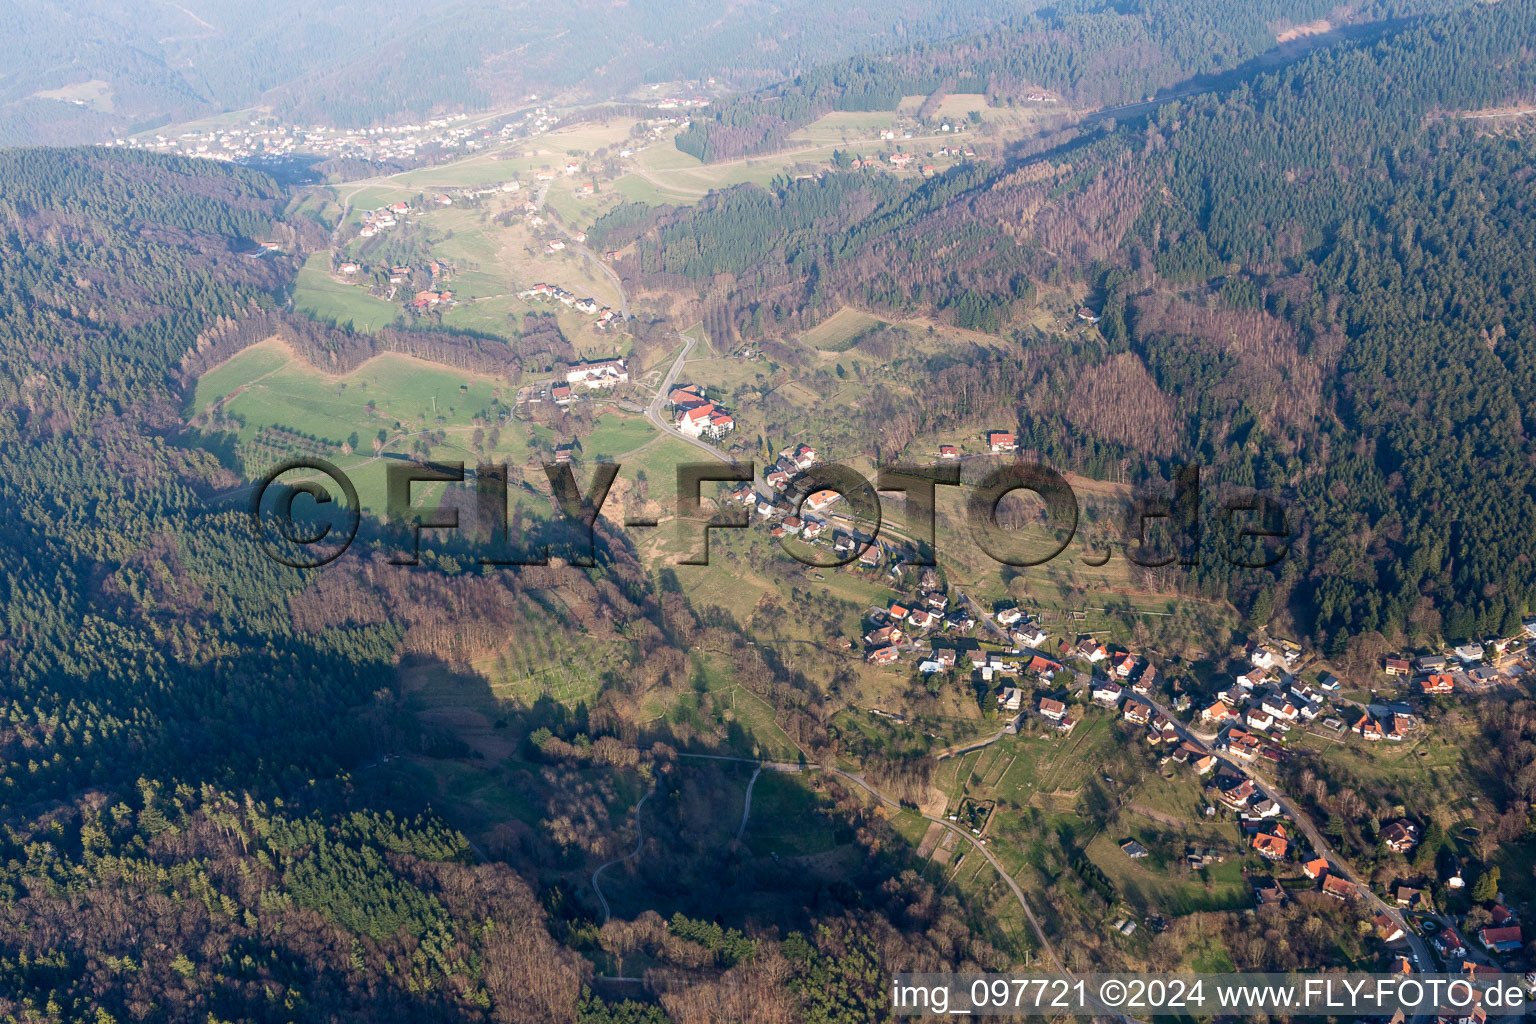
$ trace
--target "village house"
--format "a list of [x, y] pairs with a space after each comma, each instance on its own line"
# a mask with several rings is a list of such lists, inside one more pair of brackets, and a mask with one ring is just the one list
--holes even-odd
[[1355, 724], [1352, 731], [1366, 741], [1375, 742], [1383, 739], [1383, 732], [1381, 724], [1372, 716], [1368, 713], [1361, 717]]
[[1028, 670], [1046, 679], [1050, 678], [1063, 669], [1062, 665], [1036, 654], [1031, 659], [1028, 665]]
[[1484, 650], [1481, 644], [1466, 644], [1455, 647], [1452, 653], [1464, 665], [1469, 665], [1482, 660], [1484, 656]]
[[1265, 645], [1254, 645], [1250, 651], [1249, 656], [1250, 664], [1255, 668], [1267, 671], [1275, 666], [1279, 660], [1273, 649]]
[[1086, 659], [1091, 663], [1097, 663], [1104, 660], [1108, 657], [1108, 651], [1095, 639], [1089, 637], [1082, 640], [1077, 644], [1076, 651], [1077, 655]]
[[1278, 836], [1265, 833], [1260, 833], [1254, 836], [1252, 843], [1253, 849], [1262, 857], [1276, 861], [1285, 859], [1288, 844], [1287, 840]]
[[1010, 626], [1018, 622], [1023, 618], [1024, 614], [1020, 609], [1014, 607], [1002, 609], [995, 614], [996, 621], [1003, 626]]
[[1356, 895], [1356, 888], [1352, 883], [1331, 873], [1324, 876], [1321, 887], [1321, 891], [1326, 894], [1342, 901], [1348, 901], [1354, 899]]
[[1024, 647], [1037, 647], [1045, 643], [1048, 638], [1047, 632], [1037, 624], [1027, 623], [1010, 633], [1010, 637], [1017, 644]]
[[1251, 780], [1243, 779], [1229, 788], [1218, 792], [1217, 799], [1232, 809], [1240, 811], [1246, 808], [1249, 801], [1254, 795], [1256, 790]]
[[1250, 669], [1236, 677], [1235, 681], [1238, 687], [1250, 692], [1263, 685], [1268, 676], [1267, 670], [1257, 669]]
[[1407, 659], [1395, 656], [1387, 656], [1384, 660], [1384, 672], [1390, 676], [1408, 676], [1411, 671], [1411, 666]]
[[836, 502], [841, 496], [837, 491], [829, 489], [823, 489], [812, 493], [807, 498], [805, 504], [812, 512], [818, 512]]
[[1124, 689], [1116, 682], [1106, 680], [1094, 684], [1091, 695], [1094, 702], [1107, 707], [1114, 707], [1118, 705]]
[[1238, 728], [1230, 728], [1224, 739], [1225, 749], [1231, 755], [1243, 760], [1250, 760], [1260, 753], [1262, 745], [1258, 738], [1252, 734]]
[[1012, 712], [1021, 709], [1023, 694], [1019, 688], [1010, 686], [1002, 689], [997, 696], [997, 703], [1001, 709]]
[[1287, 699], [1279, 695], [1270, 695], [1263, 699], [1260, 706], [1262, 711], [1281, 721], [1288, 722], [1295, 722], [1300, 716], [1300, 710]]
[[1465, 955], [1466, 949], [1461, 939], [1451, 927], [1446, 927], [1433, 939], [1433, 945], [1442, 956], [1458, 958]]
[[1010, 453], [1017, 450], [1017, 442], [1014, 434], [1010, 432], [994, 431], [986, 434], [986, 441], [992, 453]]
[[1425, 909], [1424, 891], [1406, 886], [1398, 886], [1394, 895], [1395, 902], [1400, 906], [1408, 909], [1417, 910]]
[[1251, 728], [1262, 730], [1266, 730], [1272, 727], [1274, 720], [1272, 716], [1260, 709], [1250, 709], [1245, 716], [1245, 723]]
[[1517, 925], [1510, 925], [1498, 927], [1487, 926], [1480, 929], [1478, 934], [1479, 940], [1488, 950], [1499, 952], [1508, 952], [1520, 949], [1523, 945], [1521, 928]]
[[899, 658], [899, 650], [893, 646], [870, 651], [866, 658], [867, 662], [880, 665], [888, 665], [896, 663]]
[[1389, 823], [1380, 833], [1381, 842], [1394, 852], [1404, 854], [1412, 850], [1418, 842], [1420, 831], [1417, 825], [1404, 819]]
[[1122, 715], [1125, 720], [1136, 725], [1145, 725], [1149, 723], [1151, 718], [1151, 711], [1149, 707], [1136, 701], [1126, 701]]
[[1042, 716], [1053, 721], [1059, 721], [1066, 717], [1067, 711], [1066, 705], [1060, 701], [1049, 697], [1040, 699], [1039, 711]]
[[889, 644], [900, 644], [904, 639], [904, 635], [900, 629], [892, 624], [877, 629], [868, 634], [864, 638], [866, 645], [873, 647], [882, 646]]
[[1228, 704], [1219, 701], [1202, 710], [1200, 717], [1202, 722], [1219, 726], [1223, 724], [1237, 719], [1238, 713]]
[[942, 459], [958, 459], [960, 456], [959, 450], [953, 445], [941, 445], [939, 448], [939, 457]]
[[1280, 805], [1275, 800], [1268, 798], [1262, 798], [1253, 803], [1250, 809], [1252, 814], [1261, 819], [1268, 819], [1280, 816], [1282, 812]]
[[1394, 942], [1404, 937], [1404, 930], [1391, 919], [1387, 914], [1378, 912], [1372, 916], [1372, 923], [1379, 939], [1385, 942]]
[[946, 628], [964, 633], [970, 632], [975, 627], [975, 621], [965, 609], [957, 607], [946, 615], [944, 621]]
[[947, 671], [953, 668], [956, 662], [956, 653], [953, 649], [943, 648], [932, 648], [926, 658], [919, 666], [919, 670], [926, 674]]
[[1325, 858], [1317, 858], [1302, 864], [1302, 872], [1310, 879], [1316, 880], [1328, 874], [1330, 867]]
[[818, 460], [818, 454], [815, 449], [803, 444], [800, 444], [780, 452], [780, 458], [788, 461], [801, 471], [809, 470]]

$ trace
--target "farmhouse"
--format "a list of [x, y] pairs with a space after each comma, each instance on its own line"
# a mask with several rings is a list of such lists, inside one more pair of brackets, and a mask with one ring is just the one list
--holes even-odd
[[991, 452], [996, 453], [1009, 453], [1017, 450], [1016, 436], [1012, 432], [992, 431], [985, 436]]

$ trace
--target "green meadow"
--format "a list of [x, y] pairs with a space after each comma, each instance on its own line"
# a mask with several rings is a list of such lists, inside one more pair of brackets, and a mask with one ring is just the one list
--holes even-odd
[[293, 303], [295, 309], [315, 319], [344, 326], [349, 324], [356, 330], [372, 332], [393, 322], [400, 316], [400, 310], [393, 304], [371, 295], [362, 287], [336, 281], [330, 274], [329, 256], [324, 253], [316, 253], [310, 256], [297, 275], [294, 288]]

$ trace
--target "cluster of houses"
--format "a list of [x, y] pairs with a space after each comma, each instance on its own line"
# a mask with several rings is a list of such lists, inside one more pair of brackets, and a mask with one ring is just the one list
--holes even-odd
[[579, 297], [557, 285], [541, 282], [517, 293], [519, 298], [530, 301], [535, 300], [555, 301], [578, 312], [596, 316], [596, 326], [606, 327], [615, 320], [618, 314], [610, 308], [599, 304], [596, 299], [589, 297]]
[[454, 114], [419, 123], [338, 130], [329, 127], [279, 123], [271, 119], [254, 119], [245, 125], [185, 131], [170, 137], [159, 133], [132, 138], [118, 138], [102, 144], [107, 147], [124, 148], [257, 165], [290, 162], [301, 155], [386, 161], [410, 160], [432, 151], [477, 150], [490, 135], [489, 129], [464, 126], [467, 114]]
[[1466, 643], [1442, 652], [1429, 654], [1410, 659], [1401, 655], [1387, 655], [1381, 668], [1388, 676], [1401, 679], [1424, 696], [1448, 695], [1458, 691], [1485, 692], [1498, 684], [1504, 673], [1518, 674], [1524, 669], [1518, 664], [1510, 664], [1511, 656], [1528, 648], [1529, 642], [1536, 637], [1536, 618], [1524, 623], [1520, 636], [1494, 639], [1485, 643]]
[[1095, 674], [1090, 691], [1091, 700], [1096, 705], [1120, 712], [1123, 720], [1135, 727], [1144, 728], [1147, 742], [1155, 746], [1162, 746], [1170, 751], [1168, 757], [1179, 764], [1193, 763], [1199, 773], [1204, 774], [1214, 766], [1215, 760], [1198, 747], [1181, 741], [1178, 729], [1172, 720], [1141, 698], [1149, 698], [1158, 677], [1155, 667], [1144, 658], [1126, 651], [1112, 651], [1092, 637], [1082, 637], [1073, 642], [1063, 641], [1060, 647], [1063, 659], [1074, 657], [1098, 666], [1102, 663], [1106, 670], [1106, 678]]
[[449, 290], [438, 291], [429, 289], [416, 292], [409, 306], [413, 310], [419, 312], [443, 306], [447, 306], [453, 303], [453, 292]]
[[1275, 762], [1281, 759], [1283, 750], [1274, 739], [1299, 724], [1313, 722], [1324, 712], [1328, 696], [1322, 685], [1338, 690], [1336, 680], [1315, 687], [1291, 673], [1300, 663], [1301, 651], [1294, 645], [1251, 644], [1248, 651], [1249, 669], [1238, 675], [1232, 685], [1218, 694], [1215, 702], [1201, 710], [1198, 721], [1221, 734], [1218, 741], [1219, 746], [1233, 756], [1247, 761], [1262, 757]]
[[[667, 403], [672, 412], [674, 424], [681, 433], [694, 438], [707, 437], [716, 441], [736, 428], [735, 421], [726, 408], [707, 398], [704, 390], [700, 385], [691, 384], [672, 389], [667, 398]], [[812, 451], [811, 462], [801, 467], [802, 471], [815, 461]]]
[[795, 537], [810, 543], [830, 543], [839, 559], [846, 559], [856, 554], [861, 568], [877, 568], [881, 560], [881, 549], [872, 536], [862, 532], [851, 519], [838, 514], [820, 515], [842, 498], [837, 491], [822, 489], [805, 493], [802, 475], [820, 460], [816, 449], [804, 444], [792, 444], [781, 451], [776, 461], [764, 474], [764, 488], [761, 492], [750, 483], [742, 482], [726, 494], [725, 502], [745, 507], [766, 524], [769, 534], [775, 539]]
[[[924, 571], [916, 598], [893, 600], [888, 607], [871, 615], [872, 629], [865, 636], [866, 660], [874, 664], [893, 664], [898, 662], [903, 643], [919, 655], [919, 672], [926, 675], [953, 670], [962, 654], [978, 674], [989, 683], [996, 676], [1014, 676], [1025, 670], [1024, 660], [995, 651], [969, 650], [963, 652], [954, 646], [930, 644], [921, 648], [917, 644], [941, 631], [953, 634], [968, 634], [976, 624], [974, 618], [959, 604], [952, 608], [946, 590], [935, 571]], [[1006, 686], [998, 697], [999, 706], [1016, 714], [1022, 706], [1022, 691]]]
[[415, 212], [411, 204], [405, 201], [398, 201], [384, 207], [362, 211], [359, 237], [370, 238], [383, 231], [392, 227]]

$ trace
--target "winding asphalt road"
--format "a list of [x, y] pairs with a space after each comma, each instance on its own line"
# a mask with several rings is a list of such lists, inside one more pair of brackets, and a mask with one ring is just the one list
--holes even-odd
[[631, 853], [604, 863], [595, 870], [592, 877], [592, 885], [602, 908], [604, 924], [608, 921], [611, 915], [609, 904], [600, 887], [600, 875], [610, 867], [633, 859], [640, 854], [643, 844], [643, 834], [641, 816], [641, 811], [645, 803], [655, 791], [654, 785], [638, 802], [635, 808], [636, 842], [635, 848]]

